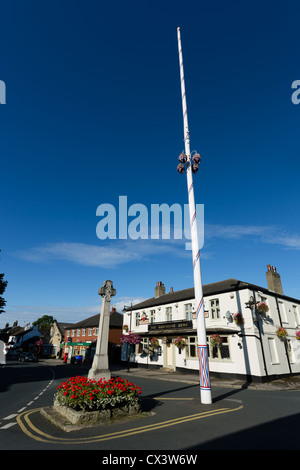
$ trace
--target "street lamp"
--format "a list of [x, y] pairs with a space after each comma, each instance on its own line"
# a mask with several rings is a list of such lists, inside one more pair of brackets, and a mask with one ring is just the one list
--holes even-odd
[[194, 288], [195, 292], [197, 332], [200, 381], [200, 390], [201, 402], [204, 404], [212, 404], [210, 381], [208, 362], [208, 355], [203, 294], [200, 263], [200, 253], [199, 246], [194, 193], [193, 180], [193, 174], [197, 173], [201, 159], [200, 155], [196, 151], [192, 157], [190, 150], [190, 135], [188, 126], [187, 109], [182, 52], [181, 41], [180, 28], [177, 28], [178, 44], [180, 71], [184, 133], [185, 151], [180, 154], [177, 169], [180, 174], [184, 173], [186, 168], [190, 222], [193, 260]]
[[249, 308], [251, 310], [253, 321], [258, 321], [258, 319], [256, 313], [256, 306], [258, 305], [259, 301], [255, 301], [253, 296], [250, 296], [249, 301], [245, 303], [246, 308]]
[[[130, 306], [128, 306], [124, 305], [122, 312], [127, 314], [130, 315], [130, 320], [129, 333], [131, 333], [132, 321], [132, 302]], [[127, 346], [127, 369], [128, 373], [130, 369], [130, 358], [131, 348], [131, 344], [127, 343], [125, 343]], [[130, 314], [128, 311], [129, 307], [130, 309]]]

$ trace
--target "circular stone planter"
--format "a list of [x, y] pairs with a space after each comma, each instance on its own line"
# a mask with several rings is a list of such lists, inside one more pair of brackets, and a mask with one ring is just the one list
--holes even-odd
[[57, 401], [54, 401], [53, 409], [59, 413], [66, 418], [71, 424], [87, 426], [116, 419], [120, 419], [128, 416], [132, 416], [137, 414], [141, 412], [141, 408], [139, 403], [132, 405], [127, 405], [120, 407], [116, 407], [109, 409], [100, 410], [94, 411], [85, 411], [81, 410], [77, 411], [69, 407], [60, 405]]

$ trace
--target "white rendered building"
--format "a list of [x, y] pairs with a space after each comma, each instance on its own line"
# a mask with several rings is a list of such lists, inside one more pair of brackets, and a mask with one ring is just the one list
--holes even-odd
[[[267, 277], [268, 289], [234, 279], [230, 279], [203, 286], [205, 308], [207, 341], [209, 352], [209, 369], [211, 376], [240, 378], [256, 381], [265, 381], [288, 375], [300, 374], [300, 342], [295, 335], [300, 329], [300, 301], [283, 295], [280, 278], [274, 267], [268, 265]], [[186, 289], [174, 292], [172, 287], [170, 293], [165, 293], [165, 286], [159, 281], [155, 288], [155, 296], [127, 309], [124, 315], [123, 325], [127, 325], [129, 330], [141, 336], [141, 343], [135, 346], [135, 353], [131, 358], [139, 367], [158, 368], [162, 367], [182, 372], [192, 372], [199, 373], [199, 363], [197, 353], [197, 335], [196, 330], [194, 288]], [[265, 303], [269, 310], [264, 314], [258, 313], [258, 303]], [[220, 347], [213, 346], [212, 337], [217, 334], [222, 342]], [[278, 328], [283, 328], [286, 333], [285, 341], [275, 334]], [[241, 313], [243, 322], [237, 325], [234, 318], [236, 313]], [[185, 344], [181, 349], [176, 342], [177, 338], [182, 338]], [[151, 338], [158, 340], [158, 347], [152, 347]]]

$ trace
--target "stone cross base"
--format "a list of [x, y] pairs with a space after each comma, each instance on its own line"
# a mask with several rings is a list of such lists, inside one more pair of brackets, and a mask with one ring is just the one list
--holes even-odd
[[107, 355], [101, 356], [102, 355], [95, 354], [92, 367], [89, 371], [88, 376], [89, 379], [99, 381], [100, 379], [101, 378], [107, 381], [111, 378], [111, 373], [108, 367]]

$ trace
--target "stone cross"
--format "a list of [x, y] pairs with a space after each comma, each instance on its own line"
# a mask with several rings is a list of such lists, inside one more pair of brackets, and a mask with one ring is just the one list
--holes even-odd
[[111, 377], [108, 361], [108, 338], [109, 334], [110, 312], [111, 297], [116, 295], [116, 291], [113, 287], [113, 282], [109, 280], [104, 282], [102, 287], [98, 289], [98, 294], [102, 296], [102, 304], [99, 322], [99, 331], [96, 346], [95, 357], [94, 355], [92, 366], [88, 374], [89, 379], [98, 380], [102, 378], [108, 381]]

